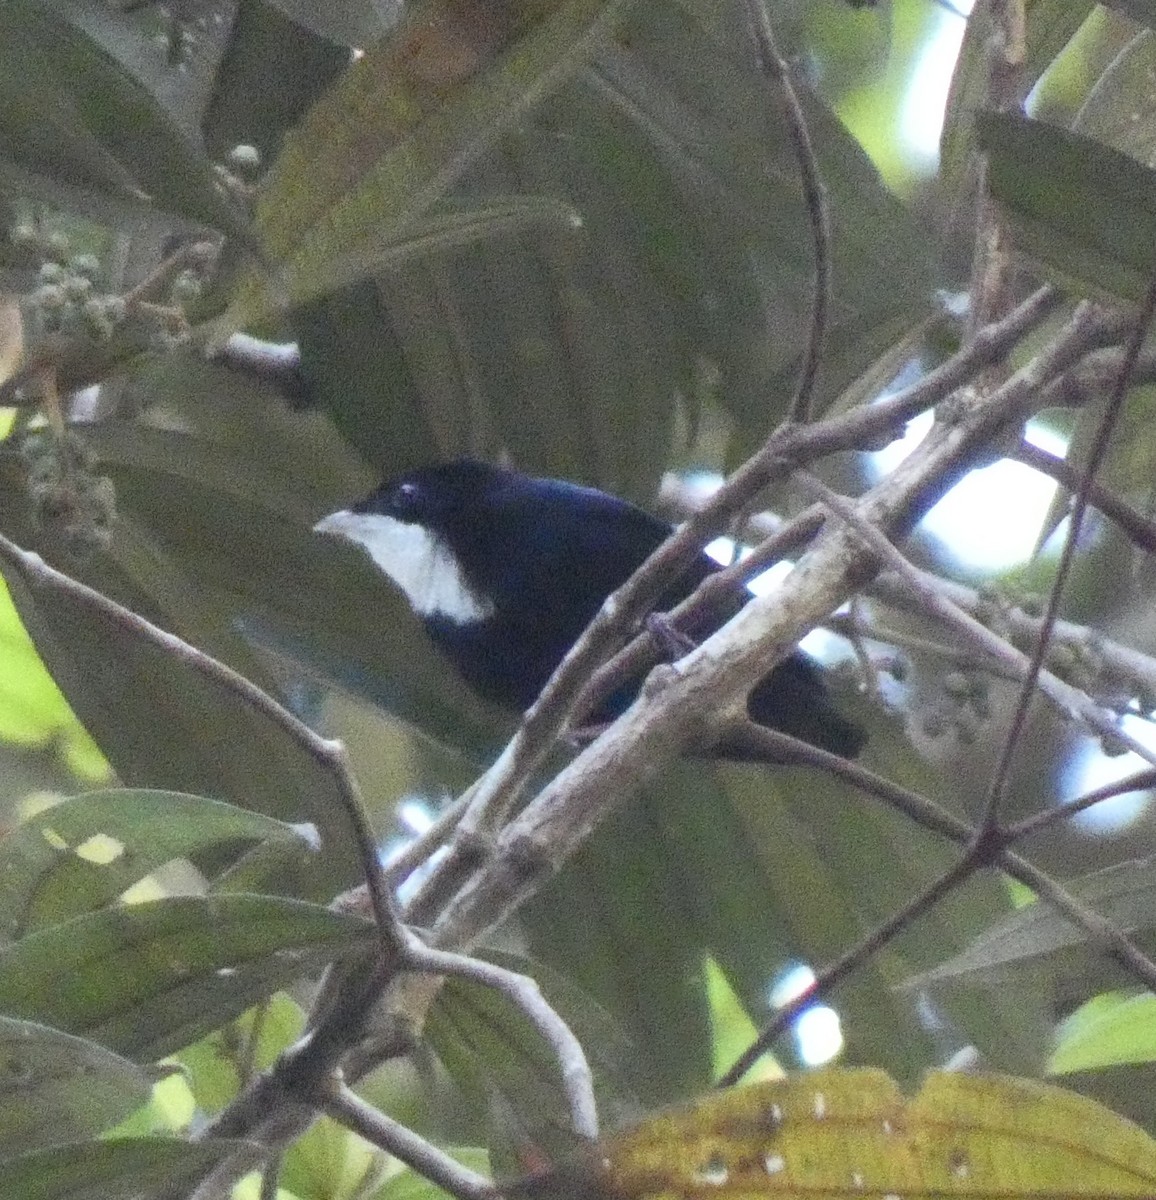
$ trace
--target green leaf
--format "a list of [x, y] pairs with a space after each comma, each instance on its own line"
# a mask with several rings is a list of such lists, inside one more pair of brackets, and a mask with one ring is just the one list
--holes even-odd
[[1039, 260], [1053, 277], [1082, 291], [1138, 302], [1143, 295], [1152, 272], [1156, 239], [1156, 173], [1129, 156], [1090, 138], [1013, 114], [984, 113], [978, 120], [979, 145], [989, 154], [988, 182], [992, 193], [1006, 209], [1018, 248]]
[[172, 898], [103, 910], [39, 931], [0, 951], [0, 1009], [90, 1038], [137, 1059], [154, 1059], [190, 1043], [291, 982], [350, 952], [364, 950], [375, 934], [371, 923], [304, 902], [262, 896], [229, 895]]
[[1128, 154], [1150, 168], [1156, 163], [1156, 141], [1150, 120], [1137, 119], [1140, 113], [1149, 114], [1156, 108], [1156, 34], [1151, 30], [1144, 30], [1130, 41], [1124, 50], [1114, 58], [1097, 82], [1073, 122], [1073, 131], [1092, 137]]
[[[950, 221], [954, 210], [968, 194], [968, 173], [977, 133], [976, 122], [991, 103], [992, 57], [1002, 37], [990, 7], [976, 4], [969, 19], [953, 75], [940, 140], [940, 163], [937, 186], [944, 218]], [[1026, 16], [1026, 59], [1019, 69], [1024, 94], [1038, 80], [1097, 6], [1087, 0], [1026, 0], [1022, 8]]]
[[[299, 861], [281, 877], [284, 891], [327, 899], [359, 875], [358, 858], [332, 771], [229, 687], [202, 674], [187, 661], [128, 626], [68, 594], [30, 586], [18, 567], [5, 563], [2, 570], [18, 612], [41, 657], [73, 709], [125, 783], [219, 798], [292, 823], [312, 823], [320, 831], [321, 852]], [[228, 624], [236, 608], [208, 610], [205, 593], [180, 576], [179, 564], [168, 562], [168, 571], [141, 571], [141, 578], [155, 591], [143, 592], [119, 566], [116, 557], [100, 556], [81, 575], [96, 588], [154, 616], [245, 671], [257, 658]], [[17, 542], [39, 548], [35, 533], [20, 517], [26, 510], [18, 481], [0, 475], [0, 527]], [[134, 539], [130, 522], [124, 521], [116, 536], [131, 564], [133, 552], [155, 550]], [[269, 573], [253, 570], [266, 553], [258, 547], [249, 572], [269, 583]], [[172, 605], [172, 620], [155, 611], [157, 604]], [[273, 687], [261, 671], [256, 681]]]
[[[743, 1196], [830, 1197], [856, 1194], [928, 1198], [1033, 1197], [1037, 1200], [1121, 1200], [1125, 1196], [1151, 1197], [1156, 1183], [1156, 1143], [1144, 1130], [1091, 1100], [1063, 1089], [1005, 1075], [934, 1071], [910, 1101], [881, 1070], [820, 1070], [781, 1080], [709, 1094], [688, 1106], [659, 1114], [604, 1141], [596, 1162], [584, 1162], [577, 1176], [591, 1195], [611, 1194], [636, 1200], [651, 1195], [700, 1195], [707, 1169], [721, 1181], [710, 1188]], [[536, 1199], [569, 1192], [566, 1168], [528, 1180], [525, 1191]]]
[[97, 1134], [109, 1128], [148, 1100], [152, 1081], [147, 1071], [97, 1044], [36, 1023], [0, 1016], [0, 1155]]
[[330, 288], [328, 269], [335, 258], [375, 257], [398, 239], [520, 117], [576, 68], [626, 0], [562, 0], [547, 7], [525, 0], [507, 7], [499, 24], [482, 15], [474, 25], [467, 13], [433, 0], [408, 10], [398, 29], [358, 60], [288, 139], [258, 202], [257, 221], [268, 254], [282, 269], [274, 280], [252, 271], [235, 294], [223, 324], [231, 331], [286, 306], [300, 306]]
[[1127, 996], [1117, 993], [1098, 995], [1082, 1005], [1062, 1022], [1058, 1031], [1057, 1043], [1048, 1064], [1049, 1074], [1061, 1074], [1099, 1069], [1124, 1064], [1148, 1063], [1156, 1061], [1156, 998], [1150, 994]]
[[173, 121], [148, 90], [132, 74], [70, 18], [66, 7], [33, 0], [5, 0], [0, 12], [0, 148], [24, 168], [70, 184], [104, 189], [125, 196], [149, 194], [161, 207], [249, 240], [246, 221], [217, 185], [212, 165], [202, 149]]
[[[182, 411], [189, 422], [210, 431], [203, 435], [132, 427], [94, 436], [103, 464], [117, 483], [119, 509], [152, 538], [158, 567], [173, 566], [141, 577], [149, 587], [165, 587], [174, 570], [188, 573], [187, 586], [171, 589], [174, 618], [184, 619], [189, 598], [217, 607], [221, 623], [243, 612], [247, 629], [319, 674], [336, 679], [441, 740], [484, 757], [510, 723], [469, 693], [429, 640], [401, 593], [356, 548], [310, 531], [317, 518], [367, 489], [367, 477], [337, 455], [332, 427], [319, 419], [297, 420], [292, 430], [233, 392], [216, 390], [224, 373], [182, 361], [178, 367], [222, 398], [218, 407], [189, 399]], [[190, 789], [173, 778], [173, 764], [188, 761], [203, 775], [198, 789], [294, 822], [311, 821], [321, 830], [324, 850], [348, 845], [347, 825], [333, 792], [305, 794], [301, 770], [316, 771], [282, 742], [278, 753], [287, 770], [270, 773], [278, 759], [264, 759], [258, 774], [238, 732], [254, 721], [228, 704], [219, 711], [220, 732], [214, 755], [198, 742], [163, 745], [170, 759], [157, 754], [133, 778]], [[240, 410], [254, 425], [232, 438], [223, 422], [237, 419]], [[181, 709], [189, 701], [184, 688], [162, 702]], [[108, 736], [123, 743], [127, 732], [109, 722]], [[91, 689], [95, 681], [86, 675], [75, 680], [78, 688]], [[155, 677], [146, 678], [146, 698], [159, 685]], [[129, 708], [135, 695], [110, 697]], [[123, 777], [128, 764], [113, 757]]]
[[[242, 3], [232, 11], [227, 48], [211, 80], [212, 95], [200, 126], [206, 143], [215, 156], [222, 156], [238, 144], [251, 144], [259, 150], [264, 164], [273, 163], [285, 133], [349, 65], [350, 55], [348, 47], [325, 41], [285, 16], [271, 3]], [[326, 12], [336, 6], [325, 5]]]
[[373, 250], [360, 245], [348, 250], [338, 250], [316, 267], [316, 272], [310, 281], [310, 293], [304, 300], [325, 295], [385, 272], [395, 272], [413, 260], [451, 253], [483, 242], [494, 243], [499, 253], [503, 241], [543, 230], [551, 238], [579, 237], [582, 224], [581, 217], [573, 207], [551, 197], [502, 197], [474, 205], [443, 210], [414, 220], [400, 233]]
[[[447, 979], [428, 1015], [426, 1029], [431, 1048], [482, 1117], [491, 1112], [497, 1095], [512, 1115], [518, 1141], [535, 1144], [547, 1158], [570, 1149], [568, 1108], [556, 1056], [523, 1012], [497, 991], [462, 979]], [[611, 1112], [638, 1101], [634, 1088], [640, 1049], [624, 1033], [621, 1025], [588, 995], [539, 961], [495, 950], [481, 950], [480, 957], [533, 978], [546, 999], [576, 1035], [589, 1056], [600, 1109]], [[502, 1165], [518, 1168], [511, 1146], [500, 1143], [492, 1148]], [[507, 1127], [495, 1131], [499, 1139], [510, 1132]]]
[[285, 993], [277, 993], [242, 1015], [237, 1020], [179, 1051], [177, 1057], [187, 1072], [190, 1088], [198, 1108], [210, 1114], [220, 1111], [235, 1097], [247, 1079], [247, 1072], [264, 1070], [271, 1066], [279, 1054], [293, 1044], [304, 1031], [306, 1017], [301, 1007]]
[[162, 1137], [143, 1137], [64, 1144], [0, 1161], [0, 1200], [159, 1200], [164, 1195], [183, 1194], [226, 1157], [245, 1149], [245, 1142], [206, 1141], [194, 1143]]
[[[1072, 972], [1081, 969], [1095, 971], [1099, 976], [1123, 969], [1109, 967], [1099, 946], [1091, 942], [1087, 933], [1051, 905], [1038, 900], [995, 923], [962, 952], [933, 970], [908, 982], [912, 988], [939, 981], [973, 976], [988, 982], [1022, 978], [1008, 973], [1035, 965]], [[1149, 954], [1156, 943], [1156, 859], [1130, 860], [1064, 883], [1070, 895], [1129, 933], [1134, 943]]]
[[282, 822], [217, 801], [170, 792], [126, 789], [90, 793], [62, 802], [37, 814], [0, 841], [0, 913], [4, 913], [4, 933], [15, 940], [28, 932], [104, 906], [155, 869], [173, 859], [227, 843], [274, 843], [300, 857], [310, 851], [303, 833]]

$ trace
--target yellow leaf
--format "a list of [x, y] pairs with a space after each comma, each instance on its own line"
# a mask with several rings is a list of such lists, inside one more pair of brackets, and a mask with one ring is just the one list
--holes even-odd
[[693, 1105], [661, 1114], [608, 1140], [600, 1151], [507, 1190], [540, 1200], [562, 1194], [573, 1200], [757, 1200], [796, 1197], [808, 1200], [843, 1200], [860, 1195], [878, 1200], [940, 1200], [947, 1197], [1053, 1200], [1156, 1196], [1156, 1143], [1136, 1126], [1093, 1101], [1050, 1085], [998, 1075], [932, 1074], [916, 1098], [906, 1101], [893, 1081], [882, 1071], [833, 1069], [711, 1095]]

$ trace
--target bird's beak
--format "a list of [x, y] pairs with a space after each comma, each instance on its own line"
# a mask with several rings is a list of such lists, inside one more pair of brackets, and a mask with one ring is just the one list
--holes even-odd
[[356, 520], [356, 515], [349, 510], [340, 510], [328, 515], [317, 522], [313, 527], [313, 532], [350, 538], [352, 529]]

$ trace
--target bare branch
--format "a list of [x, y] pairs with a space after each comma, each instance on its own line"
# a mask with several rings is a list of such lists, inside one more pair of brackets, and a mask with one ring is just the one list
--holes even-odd
[[348, 1087], [335, 1083], [322, 1098], [323, 1110], [334, 1120], [400, 1160], [460, 1200], [494, 1200], [497, 1191], [489, 1180], [464, 1167], [434, 1145], [364, 1101]]
[[1107, 800], [1134, 792], [1156, 788], [1156, 770], [1148, 768], [1123, 779], [1104, 785], [1070, 801], [1043, 810], [1005, 828], [1003, 833], [1008, 843], [1016, 841], [1065, 821]]
[[814, 257], [814, 274], [811, 319], [795, 390], [787, 410], [787, 421], [808, 422], [811, 416], [811, 402], [820, 362], [827, 324], [831, 289], [831, 234], [826, 191], [802, 106], [793, 84], [789, 66], [778, 49], [766, 0], [744, 0], [758, 53], [758, 63], [782, 102], [787, 129], [799, 168], [804, 199], [810, 223]]
[[544, 998], [536, 982], [529, 977], [482, 960], [431, 948], [411, 936], [407, 953], [407, 969], [463, 978], [500, 992], [515, 1004], [549, 1045], [559, 1065], [564, 1089], [570, 1104], [573, 1127], [580, 1136], [593, 1140], [598, 1137], [598, 1125], [592, 1075], [581, 1044], [568, 1026]]
[[[1156, 553], [1156, 525], [1109, 490], [1092, 480], [1087, 492], [1088, 502], [1117, 524], [1138, 547], [1148, 553]], [[1081, 474], [1064, 459], [1051, 454], [1024, 439], [1012, 452], [1009, 457], [1050, 477], [1074, 493], [1080, 485]]]
[[[1156, 309], [1156, 274], [1150, 282], [1127, 345], [1114, 390], [1097, 428], [1084, 472], [1075, 496], [1067, 533], [1046, 606], [1041, 629], [1009, 728], [985, 807], [981, 830], [992, 830], [998, 822], [998, 812], [1010, 775], [1012, 762], [1022, 734], [1058, 614], [1059, 604], [1074, 561], [1080, 533], [1089, 502], [1089, 492], [1096, 473], [1107, 451], [1111, 436], [1121, 413], [1134, 366]], [[1155, 763], [1156, 758], [1145, 756]]]

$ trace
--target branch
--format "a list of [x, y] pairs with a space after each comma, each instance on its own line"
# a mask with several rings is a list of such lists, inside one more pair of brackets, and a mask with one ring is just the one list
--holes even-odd
[[[1088, 502], [1117, 524], [1140, 549], [1148, 553], [1156, 553], [1156, 525], [1119, 497], [1093, 480], [1087, 492]], [[1053, 455], [1024, 439], [1010, 454], [1011, 458], [1054, 479], [1063, 487], [1074, 493], [1078, 488], [1083, 475], [1063, 458]]]
[[1146, 768], [1122, 780], [1118, 780], [1095, 789], [1082, 796], [1041, 811], [1004, 828], [1004, 835], [1009, 842], [1016, 841], [1067, 820], [1104, 801], [1133, 792], [1156, 788], [1156, 770]]
[[[438, 945], [466, 946], [535, 893], [589, 835], [616, 802], [633, 793], [685, 747], [702, 741], [708, 714], [739, 715], [748, 691], [805, 631], [832, 611], [878, 569], [876, 554], [855, 534], [840, 528], [826, 528], [775, 594], [754, 598], [729, 623], [676, 665], [657, 668], [644, 688], [639, 702], [556, 776], [496, 838], [491, 863], [467, 881], [436, 920], [434, 935]], [[1030, 411], [1043, 385], [1119, 334], [1120, 321], [1081, 311], [1041, 353], [989, 396], [962, 394], [917, 449], [855, 506], [862, 519], [888, 533], [902, 537], [1008, 426], [1022, 421]], [[765, 460], [788, 441], [780, 434], [729, 483], [728, 500], [773, 467]], [[703, 522], [691, 521], [663, 547], [678, 545], [688, 529], [698, 531]], [[712, 517], [718, 512], [717, 496], [703, 510]], [[812, 427], [791, 427], [791, 438], [806, 434]]]
[[841, 519], [858, 533], [884, 563], [899, 574], [918, 600], [922, 608], [962, 633], [979, 649], [990, 655], [1015, 674], [1018, 680], [1031, 682], [1033, 692], [1036, 685], [1065, 717], [1077, 718], [1102, 736], [1117, 740], [1156, 766], [1156, 752], [1123, 730], [1115, 718], [1084, 693], [1037, 665], [1033, 676], [1032, 659], [945, 597], [942, 591], [926, 583], [922, 575], [879, 530], [864, 520], [850, 503], [804, 472], [799, 472], [796, 477], [806, 490], [817, 496]]
[[564, 1089], [570, 1104], [572, 1124], [576, 1133], [593, 1142], [598, 1136], [598, 1125], [592, 1075], [581, 1044], [565, 1022], [543, 997], [537, 983], [529, 977], [485, 961], [428, 947], [411, 935], [407, 952], [406, 969], [426, 973], [459, 977], [498, 991], [517, 1007], [549, 1045], [559, 1065]]
[[830, 225], [826, 192], [804, 113], [792, 81], [789, 67], [778, 49], [766, 0], [744, 0], [757, 49], [759, 66], [778, 93], [785, 115], [787, 129], [798, 165], [805, 204], [810, 223], [815, 266], [811, 317], [807, 340], [794, 393], [788, 407], [786, 419], [791, 422], [808, 422], [811, 416], [811, 404], [827, 326], [831, 284]]
[[323, 1097], [322, 1108], [332, 1119], [394, 1156], [444, 1190], [461, 1200], [496, 1200], [498, 1193], [489, 1180], [463, 1166], [434, 1145], [364, 1101], [348, 1087], [335, 1083]]
[[[965, 585], [942, 579], [908, 563], [908, 572], [882, 571], [868, 587], [868, 593], [893, 607], [909, 613], [925, 614], [924, 602], [927, 590], [938, 593], [949, 603], [973, 617], [991, 607], [976, 590]], [[1102, 636], [1089, 627], [1059, 619], [1055, 624], [1054, 635], [1061, 643], [1086, 648], [1093, 648], [1107, 675], [1127, 685], [1133, 691], [1156, 696], [1156, 658]], [[1018, 606], [1010, 606], [1000, 614], [1012, 645], [1034, 644], [1042, 628], [1042, 618], [1028, 613]], [[1020, 671], [1008, 664], [1008, 669], [1015, 672], [1015, 678], [1022, 678]], [[911, 585], [917, 578], [921, 587], [916, 592]]]

